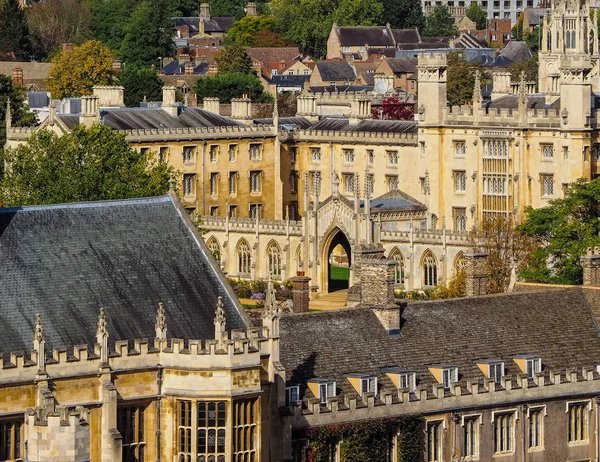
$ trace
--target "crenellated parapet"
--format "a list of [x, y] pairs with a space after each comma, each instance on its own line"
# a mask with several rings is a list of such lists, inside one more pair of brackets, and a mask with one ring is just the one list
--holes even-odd
[[[445, 124], [452, 125], [462, 125], [460, 126], [472, 125], [477, 128], [481, 126], [495, 126], [518, 127], [523, 125], [522, 121], [525, 121], [525, 126], [532, 128], [550, 128], [557, 129], [561, 127], [561, 115], [559, 110], [553, 109], [527, 109], [525, 118], [517, 109], [499, 108], [491, 108], [487, 111], [482, 108], [477, 109], [469, 105], [463, 105], [443, 108], [443, 119]], [[477, 111], [477, 119], [475, 113]]]
[[446, 245], [450, 244], [460, 246], [466, 246], [470, 244], [467, 232], [454, 231], [443, 229], [411, 229], [409, 230], [401, 231], [381, 230], [381, 242], [411, 242], [416, 244], [439, 245]]
[[297, 142], [303, 141], [328, 143], [334, 140], [338, 143], [361, 144], [370, 144], [374, 143], [414, 146], [418, 145], [418, 137], [416, 133], [370, 132], [351, 130], [309, 130], [296, 130], [293, 134], [293, 140]]
[[201, 219], [201, 228], [210, 231], [222, 231], [229, 232], [252, 233], [280, 235], [288, 235], [302, 236], [302, 222], [291, 220], [257, 220], [249, 218], [235, 218], [225, 217], [203, 216]]
[[230, 138], [275, 138], [275, 134], [272, 125], [264, 125], [247, 125], [204, 127], [166, 128], [156, 129], [143, 129], [125, 130], [126, 139], [130, 142], [159, 141], [159, 140], [172, 141], [225, 139]]

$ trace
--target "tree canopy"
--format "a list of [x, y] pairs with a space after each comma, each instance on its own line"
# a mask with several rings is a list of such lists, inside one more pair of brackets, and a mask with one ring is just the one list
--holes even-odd
[[230, 103], [232, 98], [239, 98], [246, 94], [255, 102], [262, 102], [270, 99], [269, 95], [265, 93], [262, 85], [257, 76], [252, 73], [248, 74], [240, 73], [228, 73], [230, 74], [220, 75], [199, 79], [195, 85], [193, 90], [196, 94], [200, 103], [206, 97], [218, 97], [221, 103], [226, 104]]
[[113, 56], [109, 48], [98, 41], [88, 41], [70, 51], [58, 53], [53, 60], [48, 79], [48, 86], [53, 98], [76, 97], [92, 94], [93, 85], [107, 85], [111, 83], [113, 78], [112, 62]]
[[18, 206], [100, 200], [110, 200], [161, 195], [168, 191], [168, 182], [171, 171], [164, 163], [160, 163], [142, 153], [131, 148], [123, 135], [104, 125], [98, 124], [88, 129], [80, 125], [76, 126], [71, 133], [60, 136], [44, 130], [35, 133], [27, 144], [5, 151], [5, 162], [10, 166], [0, 181], [0, 196], [5, 206]]
[[389, 22], [392, 28], [406, 29], [417, 27], [420, 31], [424, 30], [425, 24], [425, 17], [422, 11], [422, 8], [420, 0], [382, 0], [384, 15], [384, 19]]
[[457, 35], [458, 31], [457, 27], [454, 22], [449, 9], [446, 5], [440, 4], [435, 7], [427, 18], [427, 23], [424, 32], [424, 36], [441, 37], [451, 37]]
[[7, 54], [14, 53], [16, 60], [29, 60], [32, 55], [32, 47], [31, 40], [24, 10], [20, 6], [18, 0], [4, 0], [0, 5], [0, 54]]
[[35, 125], [37, 122], [37, 118], [35, 114], [29, 111], [28, 106], [24, 104], [26, 97], [26, 93], [24, 88], [13, 85], [11, 77], [0, 74], [0, 150], [6, 142], [6, 126], [5, 122], [6, 116], [7, 103], [10, 99], [11, 113], [11, 124], [18, 127]]
[[539, 67], [538, 54], [535, 54], [533, 57], [525, 61], [517, 62], [510, 65], [508, 70], [511, 75], [511, 79], [514, 81], [519, 81], [522, 72], [525, 72], [525, 81], [532, 81], [537, 82], [538, 78], [538, 69]]
[[466, 16], [470, 19], [475, 22], [477, 30], [482, 30], [486, 29], [487, 25], [487, 13], [477, 2], [473, 1], [471, 3], [466, 11]]
[[[274, 18], [267, 16], [246, 16], [236, 21], [229, 30], [226, 37], [227, 44], [235, 44], [244, 47], [270, 47], [285, 46], [286, 42], [282, 35], [274, 31]], [[265, 34], [269, 34], [271, 37], [265, 37]]]
[[600, 245], [600, 178], [587, 182], [583, 179], [572, 184], [567, 188], [564, 198], [552, 200], [548, 206], [538, 209], [528, 208], [526, 220], [518, 229], [522, 234], [535, 239], [539, 246], [520, 273], [527, 281], [549, 283], [582, 284], [582, 271], [579, 260], [587, 248]]
[[382, 100], [381, 108], [372, 108], [372, 116], [374, 119], [395, 120], [414, 120], [414, 104], [401, 101], [397, 96], [390, 96]]
[[225, 47], [214, 54], [214, 58], [218, 67], [219, 74], [240, 73], [246, 74], [253, 73], [252, 62], [249, 56], [247, 55], [243, 46], [237, 44], [233, 44]]
[[124, 87], [124, 102], [127, 107], [138, 107], [140, 102], [145, 99], [149, 101], [160, 101], [162, 97], [162, 88], [165, 84], [158, 75], [155, 70], [148, 68], [139, 68], [135, 66], [127, 66], [118, 77], [118, 84]]
[[489, 74], [483, 71], [483, 66], [467, 62], [463, 54], [456, 52], [452, 52], [447, 54], [448, 75], [447, 80], [447, 98], [449, 106], [462, 105], [472, 101], [473, 94], [475, 83], [475, 74], [478, 69], [480, 72], [481, 85], [485, 87], [491, 80]]

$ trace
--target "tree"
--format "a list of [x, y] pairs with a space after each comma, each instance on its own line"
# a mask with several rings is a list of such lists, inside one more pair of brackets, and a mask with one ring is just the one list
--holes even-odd
[[535, 240], [539, 246], [528, 261], [526, 266], [520, 273], [526, 280], [537, 282], [575, 284], [582, 284], [582, 271], [579, 260], [587, 248], [600, 245], [600, 178], [587, 182], [582, 179], [568, 186], [564, 198], [550, 201], [548, 206], [537, 209], [527, 208], [526, 219], [519, 229], [522, 234]]
[[511, 75], [511, 79], [514, 81], [519, 81], [522, 72], [524, 72], [526, 81], [532, 81], [537, 82], [538, 78], [538, 69], [539, 67], [538, 54], [535, 54], [533, 57], [525, 61], [517, 62], [510, 65], [508, 69]]
[[272, 31], [274, 20], [272, 17], [260, 16], [246, 16], [234, 22], [227, 34], [226, 41], [227, 44], [234, 44], [243, 47], [254, 47], [255, 36], [264, 31]]
[[73, 43], [80, 44], [92, 38], [91, 26], [93, 21], [88, 3], [78, 0], [45, 0], [47, 1], [32, 4], [27, 10], [27, 20], [33, 41], [34, 53], [37, 59], [44, 59], [60, 48], [62, 43]]
[[466, 16], [470, 19], [475, 22], [477, 30], [483, 30], [487, 28], [487, 13], [481, 8], [477, 2], [472, 2], [466, 12]]
[[285, 47], [290, 46], [294, 44], [287, 40], [285, 38], [282, 34], [266, 29], [261, 31], [254, 36], [253, 45], [255, 47]]
[[140, 0], [90, 0], [92, 15], [93, 19], [92, 24], [92, 28], [95, 38], [103, 42], [113, 50], [117, 51], [121, 49], [122, 43], [125, 36], [125, 29], [131, 17], [132, 13], [140, 2]]
[[374, 119], [395, 120], [414, 120], [414, 104], [400, 101], [400, 99], [396, 96], [391, 96], [382, 100], [381, 108], [372, 108], [372, 116]]
[[29, 111], [28, 107], [25, 103], [26, 99], [26, 93], [24, 88], [13, 85], [11, 77], [0, 74], [0, 150], [6, 142], [6, 123], [5, 125], [7, 104], [10, 99], [11, 115], [11, 124], [18, 127], [31, 126], [37, 124], [37, 118], [35, 114]]
[[481, 77], [481, 85], [484, 86], [490, 82], [489, 74], [483, 71], [482, 65], [468, 63], [462, 54], [457, 52], [452, 52], [447, 55], [448, 74], [447, 93], [448, 106], [450, 106], [466, 104], [472, 100], [475, 82], [475, 73], [479, 69]]
[[198, 97], [198, 101], [202, 101], [206, 97], [219, 97], [221, 103], [226, 104], [230, 103], [231, 99], [241, 97], [246, 93], [253, 102], [261, 102], [270, 97], [265, 93], [262, 85], [255, 74], [230, 73], [229, 74], [221, 75], [199, 79], [194, 87], [194, 91]]
[[234, 44], [225, 47], [214, 54], [214, 58], [218, 67], [219, 74], [240, 73], [247, 74], [253, 72], [251, 59], [246, 53], [244, 47], [240, 45]]
[[71, 51], [61, 52], [54, 57], [48, 78], [48, 86], [53, 98], [76, 97], [92, 94], [93, 85], [107, 85], [111, 83], [113, 78], [112, 62], [113, 56], [109, 48], [97, 40], [86, 42], [80, 46], [76, 47]]
[[391, 27], [400, 29], [417, 28], [422, 31], [424, 30], [426, 22], [424, 14], [423, 14], [420, 0], [382, 0], [384, 18], [390, 23]]
[[147, 68], [139, 68], [135, 66], [127, 66], [118, 78], [118, 84], [124, 87], [124, 102], [127, 107], [138, 107], [140, 102], [145, 99], [151, 101], [159, 101], [162, 97], [162, 90], [164, 83], [158, 75], [155, 70]]
[[13, 54], [17, 60], [29, 60], [32, 55], [32, 49], [31, 40], [24, 10], [20, 6], [18, 0], [5, 0], [0, 5], [0, 54]]
[[80, 125], [76, 126], [71, 133], [60, 136], [45, 130], [36, 132], [27, 143], [5, 152], [5, 161], [9, 166], [0, 182], [0, 196], [5, 206], [18, 206], [100, 200], [107, 200], [154, 196], [166, 193], [171, 170], [164, 163], [160, 163], [131, 147], [126, 140], [125, 136], [104, 125], [97, 124], [88, 129]]
[[379, 25], [383, 18], [383, 4], [378, 0], [339, 0], [337, 7], [334, 11], [333, 16], [333, 20], [338, 24], [344, 26], [366, 26]]
[[147, 0], [140, 3], [134, 11], [125, 29], [125, 35], [120, 50], [120, 56], [126, 65], [148, 66], [159, 63], [159, 58], [172, 56], [174, 51], [172, 39], [172, 30], [173, 26], [172, 19], [174, 12], [172, 5], [168, 0]]
[[494, 218], [485, 218], [469, 232], [470, 245], [482, 249], [488, 253], [487, 270], [489, 277], [487, 289], [489, 293], [497, 293], [504, 292], [508, 288], [513, 270], [517, 271], [530, 256], [536, 246], [534, 241], [530, 238], [521, 234], [518, 230], [513, 218], [509, 216], [498, 216]]
[[453, 19], [450, 13], [449, 8], [445, 5], [441, 4], [436, 6], [427, 18], [427, 24], [424, 33], [425, 36], [442, 37], [451, 37], [457, 35], [458, 31], [457, 27], [454, 23]]
[[519, 40], [519, 41], [523, 40], [523, 22], [524, 14], [522, 11], [519, 15], [517, 22], [513, 27], [511, 31], [514, 40]]
[[525, 32], [523, 36], [524, 40], [529, 47], [533, 53], [538, 53], [540, 47], [541, 39], [541, 28], [538, 26], [536, 26], [533, 32]]

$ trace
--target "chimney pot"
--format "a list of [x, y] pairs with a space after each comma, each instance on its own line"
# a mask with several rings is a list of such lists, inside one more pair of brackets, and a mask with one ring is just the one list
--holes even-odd
[[22, 87], [23, 85], [23, 69], [19, 67], [13, 69], [12, 78], [12, 80], [13, 86], [17, 86]]

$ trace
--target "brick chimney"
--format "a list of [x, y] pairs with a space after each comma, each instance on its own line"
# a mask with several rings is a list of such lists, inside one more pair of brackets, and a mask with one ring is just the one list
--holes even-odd
[[489, 277], [487, 265], [489, 254], [480, 249], [473, 248], [471, 252], [464, 254], [465, 269], [465, 296], [471, 296], [486, 295]]
[[207, 21], [211, 21], [210, 11], [210, 7], [209, 3], [202, 3], [200, 4], [199, 13], [199, 17], [201, 20], [203, 19]]
[[248, 2], [247, 7], [247, 16], [257, 16], [257, 7], [255, 2]]
[[180, 65], [183, 64], [184, 64], [190, 61], [190, 55], [188, 54], [179, 54], [178, 57], [178, 61]]
[[293, 313], [300, 313], [309, 312], [310, 294], [309, 283], [312, 278], [304, 276], [304, 273], [298, 273], [298, 275], [289, 279], [292, 281], [293, 286], [292, 290], [293, 298]]
[[17, 86], [22, 87], [23, 85], [23, 69], [19, 67], [13, 69], [12, 74], [12, 82], [13, 86]]
[[583, 286], [600, 286], [600, 247], [595, 247], [593, 248], [588, 248], [585, 256], [580, 257], [580, 262], [583, 269]]
[[190, 61], [189, 61], [185, 63], [184, 68], [184, 75], [193, 75], [194, 73], [194, 63]]
[[63, 43], [62, 46], [62, 52], [65, 53], [72, 51], [75, 47], [76, 46], [72, 43]]
[[213, 77], [217, 75], [218, 73], [218, 68], [217, 64], [209, 64], [208, 76], [211, 77]]

